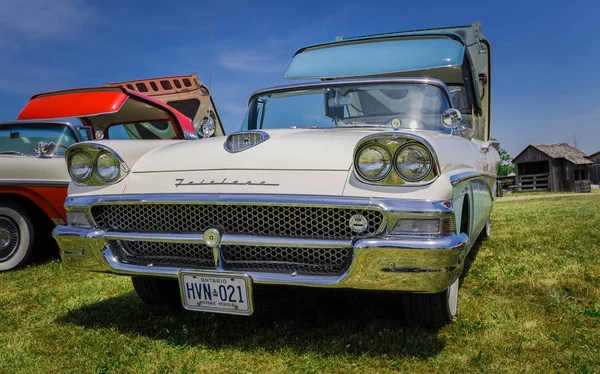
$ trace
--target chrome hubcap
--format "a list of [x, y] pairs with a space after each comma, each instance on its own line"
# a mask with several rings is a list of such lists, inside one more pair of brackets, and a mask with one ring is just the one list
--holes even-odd
[[3, 261], [9, 258], [13, 255], [17, 248], [19, 243], [19, 232], [17, 224], [13, 220], [9, 218], [4, 216], [0, 216], [0, 261]]

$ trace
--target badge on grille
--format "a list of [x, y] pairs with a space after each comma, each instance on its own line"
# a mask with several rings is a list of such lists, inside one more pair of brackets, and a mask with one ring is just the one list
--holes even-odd
[[221, 235], [217, 229], [212, 228], [207, 230], [206, 230], [203, 236], [204, 242], [208, 247], [213, 248], [217, 247], [220, 243], [221, 239]]
[[360, 234], [366, 231], [368, 227], [368, 221], [366, 217], [364, 215], [360, 214], [356, 214], [351, 217], [349, 221], [349, 225], [352, 231], [356, 233]]

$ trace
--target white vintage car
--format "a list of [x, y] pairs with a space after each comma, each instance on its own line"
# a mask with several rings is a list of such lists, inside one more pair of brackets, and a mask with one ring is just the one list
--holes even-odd
[[456, 316], [459, 281], [467, 255], [477, 239], [489, 236], [489, 219], [496, 190], [497, 143], [489, 141], [490, 90], [489, 45], [480, 33], [479, 23], [464, 27], [380, 35], [342, 40], [301, 49], [293, 59], [285, 76], [292, 79], [320, 78], [320, 81], [260, 90], [252, 95], [241, 131], [222, 138], [205, 139], [200, 142], [167, 141], [157, 142], [86, 142], [71, 146], [66, 157], [72, 179], [66, 204], [68, 223], [54, 230], [65, 264], [72, 268], [131, 276], [137, 294], [151, 305], [179, 303], [190, 310], [249, 315], [253, 313], [253, 287], [264, 284], [390, 291], [399, 292], [409, 322], [437, 328]]

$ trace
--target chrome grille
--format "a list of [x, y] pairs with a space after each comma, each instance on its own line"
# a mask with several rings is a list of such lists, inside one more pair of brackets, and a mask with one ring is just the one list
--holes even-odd
[[214, 269], [215, 265], [212, 249], [205, 245], [199, 244], [177, 243], [169, 243], [145, 241], [123, 241], [112, 241], [108, 243], [122, 262], [138, 265], [169, 266]]
[[[340, 275], [350, 266], [352, 252], [352, 248], [305, 248], [283, 247], [239, 246], [221, 246], [220, 250], [223, 262], [223, 268], [229, 270], [282, 273], [292, 273], [310, 275]], [[109, 242], [110, 246], [121, 261], [128, 264], [207, 269], [216, 269], [212, 248], [202, 244], [176, 243], [119, 240]]]
[[379, 229], [383, 220], [383, 215], [379, 210], [349, 208], [258, 205], [226, 204], [175, 204], [140, 203], [132, 204], [97, 205], [92, 207], [92, 215], [99, 228], [120, 231], [145, 232], [203, 232], [210, 228], [219, 228], [223, 233], [236, 234], [333, 239], [350, 239], [360, 234], [353, 232], [349, 224], [351, 217], [356, 214], [363, 214], [368, 221], [367, 229], [359, 236], [373, 236]]
[[292, 273], [311, 275], [340, 275], [347, 269], [351, 261], [352, 248], [303, 248], [281, 247], [243, 246], [221, 246], [221, 252], [223, 259], [223, 267], [232, 270], [246, 270], [263, 272]]

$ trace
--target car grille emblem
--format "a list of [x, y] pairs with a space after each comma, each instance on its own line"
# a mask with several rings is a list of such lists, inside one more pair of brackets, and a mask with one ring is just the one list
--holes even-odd
[[367, 230], [368, 226], [368, 221], [366, 217], [364, 215], [360, 214], [356, 214], [351, 217], [349, 221], [349, 225], [352, 231], [359, 234], [364, 232]]
[[217, 247], [220, 243], [221, 239], [221, 235], [217, 229], [212, 228], [205, 231], [203, 237], [204, 242], [208, 247], [213, 248]]

